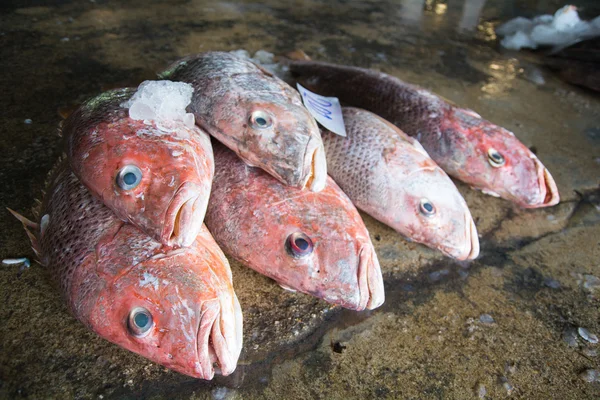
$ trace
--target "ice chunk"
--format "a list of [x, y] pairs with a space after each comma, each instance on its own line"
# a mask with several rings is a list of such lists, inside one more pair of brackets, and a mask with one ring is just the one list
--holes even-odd
[[152, 108], [146, 104], [140, 102], [136, 102], [129, 107], [129, 115], [131, 119], [138, 120], [151, 120], [155, 119], [156, 114]]
[[178, 124], [174, 122], [179, 121], [187, 124], [191, 120], [185, 109], [191, 101], [193, 91], [193, 87], [186, 83], [180, 82], [164, 81], [146, 81], [139, 85], [137, 92], [127, 101], [121, 104], [122, 107], [129, 108], [129, 117], [136, 120], [152, 120], [157, 122], [157, 126], [162, 129], [171, 130]]
[[502, 47], [517, 50], [523, 48], [536, 48], [541, 45], [566, 46], [579, 41], [600, 35], [600, 16], [589, 22], [580, 20], [576, 7], [571, 5], [567, 5], [558, 10], [553, 16], [549, 15], [543, 15], [536, 17], [532, 20], [521, 17], [515, 18], [500, 26], [496, 31], [500, 36], [506, 36], [501, 42]]
[[[498, 35], [505, 36], [513, 35], [519, 31], [527, 31], [531, 29], [534, 23], [529, 19], [522, 17], [517, 17], [503, 24], [496, 29], [496, 32]], [[552, 16], [549, 17], [552, 19]]]
[[230, 51], [230, 53], [240, 58], [246, 59], [250, 59], [251, 58], [249, 52], [243, 49], [240, 49], [236, 50]]
[[519, 31], [514, 34], [506, 37], [501, 41], [501, 45], [505, 48], [513, 50], [519, 50], [522, 48], [526, 48], [537, 49], [537, 43], [531, 39], [529, 35], [521, 31]]
[[582, 22], [579, 17], [576, 7], [572, 5], [567, 5], [560, 9], [554, 14], [554, 18], [552, 22], [553, 27], [560, 31], [566, 31], [571, 30], [576, 27]]
[[264, 50], [258, 50], [254, 55], [252, 59], [256, 62], [260, 64], [274, 64], [274, 54], [266, 51]]

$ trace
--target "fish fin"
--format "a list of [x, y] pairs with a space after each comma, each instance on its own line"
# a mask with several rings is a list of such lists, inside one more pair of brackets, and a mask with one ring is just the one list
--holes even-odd
[[289, 291], [293, 293], [297, 292], [297, 290], [293, 289], [290, 287], [280, 283], [277, 284], [283, 289], [287, 291]]
[[38, 232], [40, 227], [39, 224], [32, 221], [22, 215], [11, 209], [7, 207], [7, 210], [17, 219], [22, 223], [25, 230], [30, 240], [32, 248], [38, 259], [40, 259], [41, 251], [39, 244], [38, 238], [35, 232]]
[[42, 190], [42, 194], [45, 198], [46, 190], [52, 186], [53, 180], [58, 174], [59, 170], [64, 167], [65, 160], [67, 159], [66, 153], [62, 153], [56, 162], [52, 167], [46, 176], [46, 179], [44, 184], [44, 188], [46, 188]]

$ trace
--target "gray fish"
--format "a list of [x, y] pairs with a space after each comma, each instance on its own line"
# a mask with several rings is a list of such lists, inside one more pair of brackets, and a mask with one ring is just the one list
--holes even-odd
[[301, 188], [307, 186], [313, 191], [322, 190], [326, 184], [327, 174], [326, 161], [319, 129], [314, 119], [302, 104], [299, 94], [287, 84], [267, 71], [248, 60], [226, 52], [208, 52], [187, 57], [177, 61], [160, 74], [160, 78], [189, 83], [194, 87], [192, 102], [187, 109], [194, 114], [197, 124], [236, 153], [249, 165], [260, 167], [285, 184]]

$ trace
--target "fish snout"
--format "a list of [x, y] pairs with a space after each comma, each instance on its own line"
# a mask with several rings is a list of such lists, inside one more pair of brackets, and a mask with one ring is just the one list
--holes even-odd
[[479, 254], [480, 247], [478, 235], [476, 227], [471, 215], [469, 211], [465, 215], [465, 220], [463, 225], [465, 229], [465, 234], [460, 236], [460, 240], [458, 244], [449, 244], [439, 247], [439, 250], [443, 252], [446, 255], [461, 261], [475, 259]]
[[537, 173], [539, 190], [539, 197], [530, 200], [524, 207], [529, 208], [539, 208], [557, 205], [560, 200], [558, 189], [556, 184], [548, 169], [544, 167], [540, 160], [536, 156], [533, 160], [535, 164]]
[[188, 247], [194, 242], [201, 229], [207, 206], [207, 200], [203, 194], [201, 189], [196, 183], [186, 182], [177, 191], [170, 203], [166, 213], [164, 227], [161, 241], [171, 246], [177, 246]]
[[228, 296], [222, 300], [215, 300], [205, 303], [199, 325], [197, 341], [199, 363], [204, 379], [212, 379], [215, 372], [225, 376], [229, 375], [236, 369], [237, 363], [242, 347], [242, 310], [237, 298], [234, 293], [232, 298]]
[[360, 296], [356, 310], [359, 311], [366, 309], [374, 309], [382, 305], [385, 300], [384, 285], [379, 262], [375, 250], [370, 242], [362, 247], [359, 254], [358, 277], [359, 294]]

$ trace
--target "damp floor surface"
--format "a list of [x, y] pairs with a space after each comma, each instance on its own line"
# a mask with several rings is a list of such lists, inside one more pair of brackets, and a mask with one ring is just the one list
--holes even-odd
[[[511, 17], [552, 13], [563, 4], [553, 1], [409, 1], [265, 1], [261, 2], [157, 1], [20, 1], [7, 0], [0, 3], [0, 108], [3, 114], [0, 123], [0, 206], [27, 213], [41, 195], [46, 174], [62, 151], [57, 131], [61, 113], [108, 88], [137, 85], [183, 55], [210, 50], [263, 49], [279, 55], [300, 48], [316, 59], [377, 69], [422, 86], [511, 130], [536, 153], [556, 179], [562, 197], [559, 206], [528, 211], [458, 184], [474, 216], [481, 238], [481, 256], [472, 263], [457, 263], [423, 246], [408, 242], [388, 228], [363, 214], [379, 256], [386, 283], [386, 304], [376, 311], [359, 313], [341, 310], [309, 296], [286, 292], [271, 281], [233, 262], [234, 285], [244, 311], [244, 349], [235, 374], [206, 383], [175, 373], [113, 345], [91, 333], [70, 316], [51, 277], [37, 263], [21, 273], [18, 266], [0, 267], [0, 398], [155, 399], [357, 399], [380, 398], [436, 399], [503, 398], [534, 399], [600, 399], [600, 382], [588, 383], [580, 375], [590, 369], [600, 370], [599, 348], [579, 336], [578, 327], [600, 335], [600, 96], [563, 82], [541, 65], [539, 54], [502, 51], [492, 28]], [[0, 257], [34, 257], [22, 227], [8, 212], [0, 211]], [[589, 18], [600, 14], [600, 4], [584, 0], [581, 12]]]

